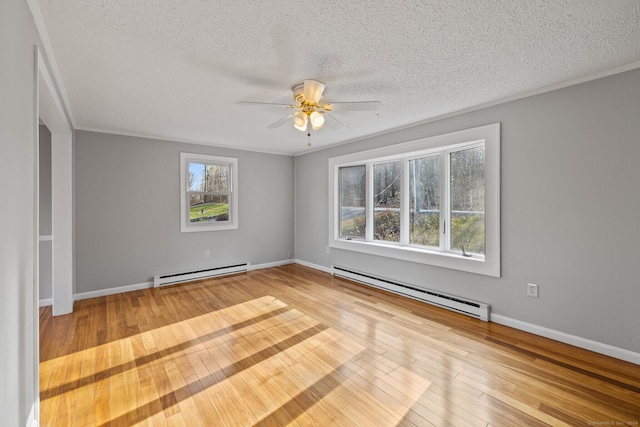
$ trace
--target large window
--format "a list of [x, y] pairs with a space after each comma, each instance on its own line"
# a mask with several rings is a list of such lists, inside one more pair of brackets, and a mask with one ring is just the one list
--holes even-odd
[[330, 159], [330, 173], [331, 205], [329, 246], [333, 247], [385, 256], [494, 276], [500, 276], [499, 191], [499, 123], [481, 127]]
[[181, 232], [188, 232], [233, 229], [238, 228], [237, 216], [237, 158], [232, 158], [186, 153], [181, 153]]

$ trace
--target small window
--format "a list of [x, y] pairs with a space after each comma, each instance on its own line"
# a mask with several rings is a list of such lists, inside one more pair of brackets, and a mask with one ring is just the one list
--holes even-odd
[[237, 195], [237, 168], [238, 162], [236, 158], [223, 157], [186, 153], [181, 153], [181, 232], [187, 232], [221, 230], [234, 229], [238, 228]]

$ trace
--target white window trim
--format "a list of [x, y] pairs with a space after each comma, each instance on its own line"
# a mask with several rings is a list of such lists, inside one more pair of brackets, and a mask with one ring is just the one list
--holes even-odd
[[[500, 277], [501, 271], [500, 260], [500, 123], [492, 124], [375, 149], [329, 158], [329, 247], [414, 262], [479, 274], [496, 277]], [[408, 157], [418, 157], [445, 149], [454, 149], [458, 146], [463, 146], [484, 141], [485, 147], [485, 257], [464, 257], [458, 254], [439, 250], [431, 250], [427, 248], [379, 241], [370, 241], [373, 227], [367, 226], [367, 240], [339, 238], [339, 216], [337, 208], [339, 204], [338, 171], [340, 167], [367, 164], [367, 179], [373, 179], [369, 169], [373, 163], [381, 163]], [[367, 224], [373, 224], [367, 208]]]
[[[224, 157], [200, 154], [181, 152], [180, 157], [180, 225], [182, 233], [189, 232], [197, 232], [238, 229], [238, 158]], [[231, 187], [229, 205], [230, 203], [230, 216], [228, 221], [217, 223], [191, 224], [189, 221], [189, 205], [187, 198], [186, 184], [188, 179], [188, 174], [187, 163], [190, 161], [200, 161], [206, 163], [214, 163], [229, 164], [231, 168]]]

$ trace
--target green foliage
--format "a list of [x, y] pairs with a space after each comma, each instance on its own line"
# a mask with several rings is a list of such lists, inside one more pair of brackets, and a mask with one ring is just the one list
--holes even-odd
[[[451, 249], [461, 251], [463, 245], [466, 253], [485, 254], [485, 230], [484, 217], [480, 215], [467, 215], [453, 218], [451, 226]], [[439, 246], [440, 230], [440, 217], [436, 214], [426, 215], [422, 214], [414, 218], [412, 225], [410, 240], [412, 244], [427, 246]], [[374, 213], [374, 238], [378, 240], [399, 242], [400, 238], [400, 216], [397, 211], [387, 210]], [[341, 236], [365, 237], [365, 215], [359, 215], [341, 222]]]
[[[394, 241], [400, 241], [400, 215], [397, 211], [385, 210], [387, 211], [376, 212], [374, 216], [374, 222], [375, 226], [374, 233], [375, 240]], [[366, 222], [365, 215], [358, 215], [341, 222], [341, 236], [365, 237], [365, 230]]]
[[391, 241], [400, 242], [400, 215], [398, 211], [386, 210], [384, 211], [375, 213], [374, 218], [375, 229], [374, 230], [374, 238], [378, 240]]
[[195, 205], [190, 208], [190, 222], [195, 222], [204, 221], [218, 217], [226, 214], [226, 219], [228, 219], [229, 209], [228, 203], [204, 203], [206, 204]]
[[435, 214], [429, 215], [411, 213], [413, 216], [413, 220], [411, 224], [410, 239], [410, 243], [425, 246], [439, 246], [440, 226], [440, 216]]
[[341, 221], [341, 236], [352, 237], [358, 237], [365, 238], [365, 231], [366, 219], [365, 215], [360, 215]]
[[451, 243], [452, 249], [461, 251], [463, 245], [466, 253], [485, 254], [485, 225], [483, 216], [462, 216], [451, 219], [451, 235], [452, 239]]

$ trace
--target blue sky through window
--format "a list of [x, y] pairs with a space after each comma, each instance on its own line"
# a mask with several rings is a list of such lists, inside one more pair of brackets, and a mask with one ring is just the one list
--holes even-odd
[[189, 171], [190, 175], [194, 177], [193, 183], [191, 185], [189, 189], [191, 191], [203, 191], [203, 185], [206, 175], [205, 164], [199, 163], [189, 163]]

